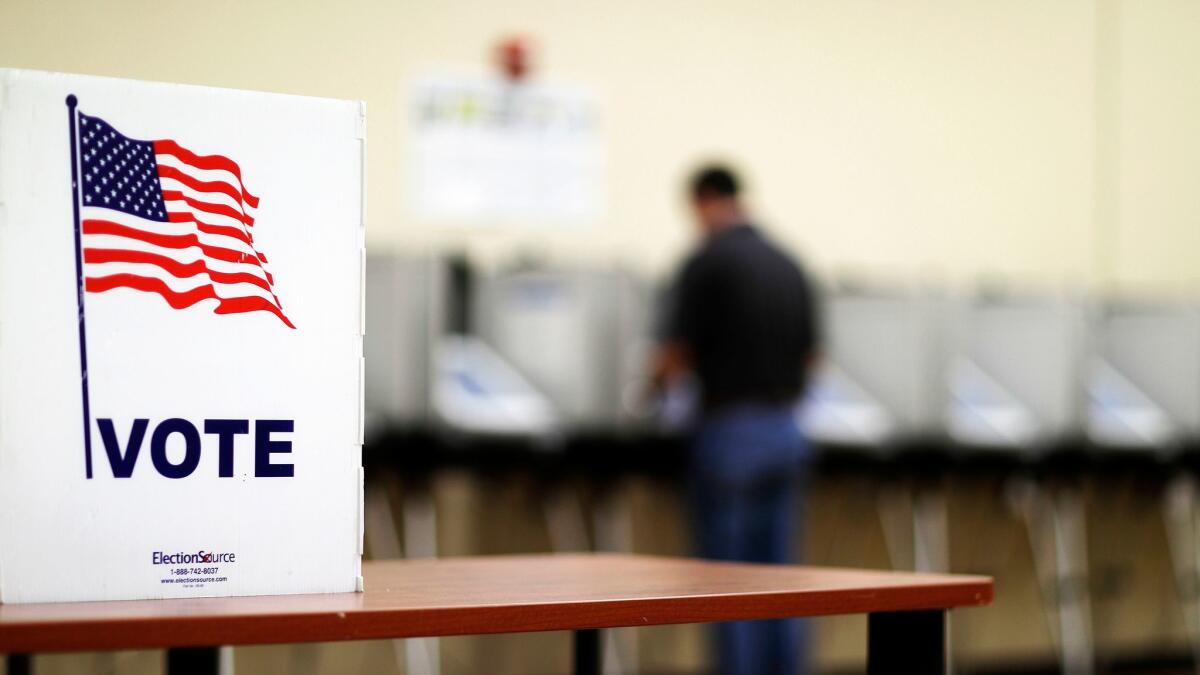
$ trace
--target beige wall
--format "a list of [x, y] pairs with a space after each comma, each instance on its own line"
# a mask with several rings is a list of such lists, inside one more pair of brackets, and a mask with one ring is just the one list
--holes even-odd
[[1155, 0], [1151, 2], [1126, 2], [1120, 6], [1119, 77], [1121, 94], [1117, 122], [1119, 130], [1119, 222], [1114, 239], [1113, 278], [1125, 286], [1183, 285], [1193, 290], [1200, 289], [1200, 39], [1200, 3], [1193, 0]]
[[[778, 236], [807, 255], [817, 268], [964, 281], [988, 275], [1042, 284], [1111, 282], [1159, 286], [1199, 281], [1189, 254], [1200, 241], [1200, 190], [1190, 189], [1200, 162], [1200, 45], [1194, 38], [1200, 3], [1182, 0], [908, 0], [901, 2], [762, 0], [751, 2], [610, 0], [604, 3], [341, 0], [337, 1], [0, 0], [0, 65], [364, 99], [369, 105], [369, 236], [372, 246], [406, 249], [465, 247], [482, 260], [496, 260], [534, 246], [571, 260], [619, 260], [650, 271], [662, 271], [682, 250], [691, 235], [679, 203], [679, 181], [695, 160], [714, 155], [735, 158], [749, 170], [760, 213]], [[414, 221], [402, 204], [404, 83], [429, 68], [464, 66], [486, 72], [489, 46], [509, 30], [531, 34], [540, 44], [544, 79], [588, 85], [605, 104], [609, 200], [603, 223], [589, 230], [558, 234], [485, 230], [467, 232]]]

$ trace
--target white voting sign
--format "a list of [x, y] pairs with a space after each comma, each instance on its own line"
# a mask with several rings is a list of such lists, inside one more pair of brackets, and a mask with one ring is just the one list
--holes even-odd
[[15, 70], [0, 70], [0, 602], [32, 602], [353, 591], [361, 588], [361, 414], [364, 110], [353, 102]]

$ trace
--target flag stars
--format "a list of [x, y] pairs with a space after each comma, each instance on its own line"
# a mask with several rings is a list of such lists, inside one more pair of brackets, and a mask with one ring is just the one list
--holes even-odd
[[82, 196], [91, 198], [84, 202], [90, 206], [118, 210], [136, 217], [166, 221], [169, 217], [163, 204], [161, 189], [158, 179], [152, 143], [125, 137], [101, 119], [89, 118], [87, 129], [80, 128], [82, 171], [86, 180]]

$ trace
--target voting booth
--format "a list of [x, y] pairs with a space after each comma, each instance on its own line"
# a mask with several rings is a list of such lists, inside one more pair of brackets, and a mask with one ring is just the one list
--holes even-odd
[[631, 393], [645, 388], [643, 376], [652, 343], [649, 292], [629, 274], [619, 269], [577, 267], [517, 269], [487, 276], [482, 282], [477, 307], [477, 321], [482, 337], [549, 399], [566, 424], [578, 431], [613, 430], [636, 423], [635, 416], [626, 402]]
[[409, 256], [389, 254], [367, 256], [365, 277], [367, 317], [367, 329], [364, 341], [366, 360], [371, 366], [364, 372], [366, 431], [368, 441], [392, 430], [417, 428], [428, 423], [430, 416], [434, 352], [449, 330], [447, 305], [449, 269], [445, 260], [434, 256]]
[[1107, 302], [1096, 311], [1093, 323], [1087, 389], [1087, 431], [1089, 440], [1098, 447], [1167, 454], [1177, 451], [1200, 435], [1200, 310], [1188, 303], [1125, 300]]
[[332, 592], [361, 590], [362, 297], [364, 108], [353, 102], [0, 69], [0, 600], [5, 603]]
[[1019, 293], [981, 295], [956, 309], [955, 330], [956, 357], [949, 376], [951, 398], [947, 414], [949, 434], [956, 442], [975, 451], [989, 451], [1031, 457], [1041, 456], [1059, 444], [1071, 441], [1082, 435], [1084, 405], [1081, 384], [1085, 361], [1086, 312], [1079, 299], [1065, 295], [1038, 296]]
[[850, 447], [887, 456], [904, 446], [926, 446], [941, 438], [946, 397], [946, 333], [948, 329], [948, 301], [940, 295], [922, 290], [893, 290], [886, 285], [850, 286], [831, 289], [825, 300], [826, 358], [821, 361], [800, 418], [809, 437], [825, 445]]

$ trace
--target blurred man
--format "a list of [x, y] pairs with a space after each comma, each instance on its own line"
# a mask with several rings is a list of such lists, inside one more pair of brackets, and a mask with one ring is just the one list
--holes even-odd
[[[795, 405], [802, 395], [808, 368], [817, 350], [817, 330], [812, 291], [798, 264], [757, 230], [739, 198], [739, 181], [730, 169], [714, 165], [698, 171], [690, 182], [689, 199], [703, 238], [697, 250], [685, 261], [677, 278], [663, 342], [654, 365], [654, 380], [661, 388], [690, 370], [700, 385], [700, 413], [693, 442], [691, 476], [693, 504], [700, 551], [705, 558], [782, 564], [794, 558], [798, 493], [807, 448], [795, 422]], [[801, 627], [794, 621], [723, 623], [717, 630], [719, 672], [723, 675], [788, 674], [801, 672]]]

